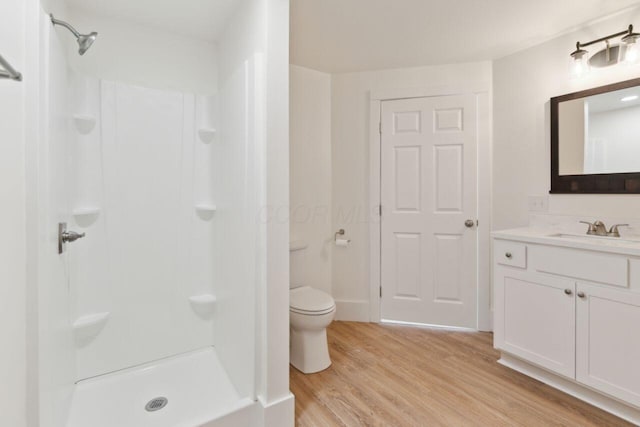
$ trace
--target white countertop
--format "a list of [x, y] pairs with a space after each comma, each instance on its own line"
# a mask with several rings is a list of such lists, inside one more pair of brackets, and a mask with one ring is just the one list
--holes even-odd
[[492, 232], [492, 237], [496, 239], [516, 241], [572, 248], [629, 255], [636, 256], [640, 256], [640, 240], [630, 240], [624, 237], [620, 238], [583, 235], [552, 228], [537, 228], [527, 227], [514, 229], [497, 231]]

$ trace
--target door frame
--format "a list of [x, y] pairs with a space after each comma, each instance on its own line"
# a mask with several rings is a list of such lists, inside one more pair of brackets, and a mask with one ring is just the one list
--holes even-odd
[[[369, 117], [369, 205], [375, 213], [381, 204], [381, 116], [382, 102], [392, 100], [473, 94], [476, 100], [478, 121], [477, 144], [477, 174], [478, 226], [476, 275], [477, 279], [477, 329], [483, 331], [493, 331], [491, 284], [491, 251], [490, 232], [492, 228], [491, 220], [492, 146], [492, 98], [489, 89], [473, 86], [457, 85], [453, 86], [440, 86], [428, 88], [396, 89], [369, 92]], [[373, 214], [369, 226], [370, 251], [369, 255], [370, 309], [370, 321], [376, 323], [381, 321], [381, 236], [381, 217]]]

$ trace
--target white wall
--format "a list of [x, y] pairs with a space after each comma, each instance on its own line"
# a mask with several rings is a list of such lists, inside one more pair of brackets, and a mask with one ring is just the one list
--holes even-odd
[[629, 108], [625, 108], [589, 114], [589, 133], [585, 148], [586, 154], [584, 162], [587, 173], [614, 173], [635, 172], [640, 170], [640, 105]]
[[290, 271], [292, 284], [310, 286], [328, 293], [332, 293], [331, 274], [331, 257], [333, 246], [333, 235], [331, 214], [331, 75], [313, 70], [293, 65], [290, 68], [290, 205], [291, 209], [290, 224], [290, 240], [304, 240], [309, 245], [306, 250], [292, 253]]
[[68, 45], [67, 57], [72, 68], [82, 74], [108, 80], [123, 82], [149, 87], [201, 94], [213, 94], [217, 92], [217, 84], [216, 45], [207, 41], [196, 39], [127, 22], [120, 19], [112, 19], [82, 10], [70, 8], [66, 16], [55, 16], [69, 22], [82, 33], [93, 31], [98, 31], [98, 38], [88, 51], [82, 56], [77, 54], [77, 44], [71, 33], [60, 27], [56, 27], [56, 32]]
[[561, 119], [562, 123], [559, 127], [559, 139], [564, 142], [559, 146], [559, 173], [563, 175], [582, 174], [584, 170], [585, 160], [585, 102], [582, 98], [566, 102], [559, 103], [559, 110], [558, 114]]
[[[265, 415], [265, 425], [282, 427], [294, 425], [294, 400], [289, 388], [289, 222], [271, 218], [266, 225], [266, 284], [263, 308], [265, 312], [266, 327], [262, 334], [263, 375], [258, 382], [258, 398], [267, 409]], [[278, 207], [288, 210], [289, 202], [289, 24], [289, 0], [261, 0], [266, 10], [265, 30], [262, 34], [266, 42], [265, 92], [267, 109], [264, 118], [266, 126], [266, 168], [265, 172], [266, 206]]]
[[[289, 19], [288, 0], [244, 0], [235, 15], [229, 22], [219, 42], [219, 72], [220, 102], [222, 119], [221, 128], [225, 127], [225, 105], [233, 96], [238, 103], [237, 75], [248, 68], [254, 70], [244, 76], [253, 95], [247, 112], [248, 123], [222, 135], [221, 143], [230, 145], [229, 149], [241, 153], [244, 139], [254, 148], [249, 153], [248, 169], [244, 172], [256, 179], [254, 188], [244, 189], [254, 194], [262, 215], [254, 215], [254, 211], [248, 209], [246, 217], [248, 227], [257, 227], [257, 231], [251, 235], [253, 248], [257, 248], [254, 275], [255, 305], [248, 298], [234, 316], [228, 318], [234, 327], [226, 332], [226, 339], [232, 341], [251, 327], [255, 327], [257, 345], [249, 356], [255, 356], [256, 396], [264, 410], [261, 417], [265, 426], [293, 426], [293, 397], [289, 391], [289, 319], [288, 314], [289, 300], [289, 228], [288, 217], [280, 218], [273, 213], [288, 210], [288, 111], [288, 25]], [[236, 355], [237, 361], [231, 360], [233, 353], [221, 355], [221, 360], [232, 373], [242, 369], [251, 373], [253, 367], [241, 364], [247, 359], [246, 354]], [[255, 310], [255, 322], [238, 331], [238, 322], [250, 323], [252, 319], [241, 317], [244, 307]], [[235, 174], [243, 171], [230, 171], [222, 185], [232, 185]], [[216, 335], [217, 342], [225, 332], [218, 329]], [[246, 271], [236, 270], [245, 278]], [[239, 260], [229, 260], [237, 265]]]
[[[578, 31], [571, 33], [518, 53], [494, 61], [494, 96], [493, 225], [496, 230], [528, 225], [528, 195], [546, 195], [550, 188], [550, 148], [549, 101], [551, 97], [638, 77], [640, 73], [640, 66], [629, 67], [622, 65], [600, 70], [593, 69], [589, 76], [581, 80], [570, 80], [568, 70], [569, 55], [578, 40], [583, 42], [626, 29], [630, 23], [637, 23], [640, 18], [640, 9], [636, 8]], [[549, 213], [562, 215], [621, 216], [640, 216], [640, 195], [549, 195]]]
[[[20, 427], [26, 425], [26, 338], [25, 311], [26, 305], [25, 212], [25, 174], [24, 103], [25, 83], [0, 79], [0, 223], [4, 225], [3, 242], [0, 248], [0, 338], [2, 342], [0, 353], [0, 425]], [[1, 12], [0, 17], [0, 54], [18, 70], [25, 74], [25, 81], [34, 77], [25, 73], [25, 10], [27, 6], [23, 0], [1, 0], [0, 5]]]
[[369, 198], [369, 92], [374, 91], [415, 88], [420, 89], [451, 87], [474, 91], [480, 89], [487, 92], [491, 91], [491, 62], [473, 63], [354, 73], [332, 75], [332, 193], [333, 231], [344, 227], [347, 237], [353, 241], [349, 247], [334, 248], [332, 259], [333, 272], [332, 277], [333, 293], [338, 305], [338, 319], [369, 321], [369, 276], [368, 272], [369, 224], [371, 220], [377, 220], [377, 206], [370, 206]]

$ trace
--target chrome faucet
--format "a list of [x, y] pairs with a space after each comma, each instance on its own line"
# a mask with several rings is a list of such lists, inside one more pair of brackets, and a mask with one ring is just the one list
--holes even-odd
[[586, 224], [588, 225], [588, 229], [586, 234], [591, 235], [603, 236], [607, 236], [607, 232], [605, 224], [601, 221], [598, 220], [593, 223], [591, 223], [587, 221], [580, 221], [578, 222]]
[[612, 226], [608, 232], [607, 235], [611, 237], [621, 237], [619, 232], [618, 227], [625, 227], [630, 225], [628, 224], [616, 224]]
[[586, 234], [591, 235], [603, 236], [616, 237], [620, 237], [618, 227], [627, 226], [629, 224], [616, 224], [611, 227], [608, 232], [605, 225], [602, 221], [598, 220], [593, 223], [585, 221], [578, 221], [588, 225], [588, 229]]

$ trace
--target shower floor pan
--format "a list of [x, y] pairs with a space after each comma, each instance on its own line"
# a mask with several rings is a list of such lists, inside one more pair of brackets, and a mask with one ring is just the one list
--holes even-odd
[[208, 427], [251, 426], [255, 403], [252, 399], [240, 397], [220, 363], [214, 348], [211, 347], [132, 368], [79, 382], [75, 389], [71, 406], [68, 427], [152, 427]]

